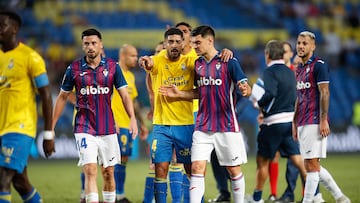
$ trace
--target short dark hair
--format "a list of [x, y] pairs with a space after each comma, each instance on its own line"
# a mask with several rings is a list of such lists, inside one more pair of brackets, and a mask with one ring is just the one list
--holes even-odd
[[268, 54], [270, 59], [272, 60], [276, 60], [283, 59], [284, 51], [284, 45], [282, 41], [276, 40], [271, 40], [266, 44], [265, 49], [265, 53]]
[[174, 26], [177, 27], [182, 26], [186, 26], [188, 28], [189, 28], [190, 32], [192, 29], [192, 28], [190, 24], [186, 22], [183, 21], [178, 23]]
[[166, 40], [169, 35], [180, 35], [183, 40], [184, 38], [183, 33], [180, 29], [172, 27], [173, 28], [169, 28], [164, 34], [164, 39]]
[[94, 35], [99, 36], [97, 37], [101, 40], [102, 38], [101, 33], [97, 30], [93, 28], [89, 28], [91, 29], [84, 30], [82, 33], [81, 39], [82, 39], [86, 36], [90, 36]]
[[215, 32], [213, 28], [209, 26], [205, 25], [204, 25], [196, 27], [191, 33], [191, 37], [192, 35], [193, 37], [199, 35], [201, 35], [201, 37], [210, 36], [214, 37], [215, 39]]
[[11, 10], [1, 10], [0, 13], [0, 15], [4, 15], [9, 17], [10, 19], [15, 21], [18, 25], [20, 28], [22, 24], [22, 20], [20, 16], [21, 15], [18, 15], [15, 11]]

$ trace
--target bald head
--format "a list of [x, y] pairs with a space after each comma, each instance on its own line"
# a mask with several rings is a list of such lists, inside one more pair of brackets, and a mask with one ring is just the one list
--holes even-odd
[[123, 70], [127, 70], [130, 68], [136, 67], [138, 58], [138, 53], [136, 48], [132, 45], [128, 44], [125, 44], [120, 48], [119, 53], [119, 62], [120, 66]]

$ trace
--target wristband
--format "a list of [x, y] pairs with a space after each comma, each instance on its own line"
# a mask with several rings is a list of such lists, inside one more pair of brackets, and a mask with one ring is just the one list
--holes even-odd
[[53, 135], [53, 131], [43, 131], [43, 139], [46, 140], [52, 140], [54, 136]]

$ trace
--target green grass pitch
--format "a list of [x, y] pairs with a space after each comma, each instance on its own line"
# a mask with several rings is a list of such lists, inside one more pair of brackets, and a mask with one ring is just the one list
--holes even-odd
[[[45, 203], [75, 203], [79, 201], [80, 185], [80, 168], [76, 166], [78, 160], [30, 160], [28, 171], [30, 179], [40, 193]], [[351, 199], [353, 203], [360, 203], [360, 175], [359, 171], [360, 165], [360, 153], [355, 154], [328, 154], [328, 158], [321, 161], [322, 165], [329, 170], [340, 187], [347, 196]], [[145, 176], [148, 170], [148, 160], [140, 160], [138, 161], [130, 161], [127, 166], [126, 189], [126, 196], [135, 203], [141, 203], [143, 198]], [[246, 186], [246, 193], [251, 194], [255, 184], [255, 169], [256, 165], [254, 156], [250, 156], [247, 164], [242, 167], [245, 176]], [[218, 194], [210, 165], [208, 163], [206, 179], [206, 188], [205, 197], [206, 203], [209, 198], [213, 198]], [[279, 196], [284, 191], [285, 187], [284, 168], [285, 170], [285, 159], [280, 160], [280, 169], [278, 189]], [[326, 202], [330, 203], [335, 201], [324, 187], [321, 187], [321, 191]], [[296, 194], [296, 200], [301, 200], [301, 184], [298, 179]], [[22, 202], [14, 189], [12, 197], [14, 203], [20, 203]], [[264, 189], [263, 198], [266, 199], [269, 194], [269, 185], [267, 181]], [[100, 185], [98, 190], [101, 191]], [[100, 175], [98, 180], [101, 180]], [[168, 202], [171, 202], [170, 197]]]

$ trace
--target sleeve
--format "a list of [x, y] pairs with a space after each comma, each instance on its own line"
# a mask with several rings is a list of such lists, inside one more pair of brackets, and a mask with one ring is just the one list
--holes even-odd
[[328, 66], [324, 61], [320, 60], [318, 60], [315, 65], [314, 69], [314, 73], [315, 79], [317, 83], [317, 84], [324, 83], [328, 83], [330, 79], [330, 75]]
[[229, 60], [228, 65], [228, 69], [231, 77], [234, 83], [237, 84], [239, 82], [247, 81], [248, 80], [243, 71], [238, 60], [235, 58], [233, 58]]
[[124, 75], [123, 75], [119, 65], [116, 62], [115, 68], [114, 81], [114, 85], [116, 89], [123, 88], [121, 87], [126, 87], [127, 85], [127, 83], [124, 77]]
[[32, 77], [36, 88], [40, 88], [49, 85], [49, 83], [48, 76], [47, 76], [45, 63], [43, 59], [37, 52], [34, 51], [30, 53], [29, 58], [29, 63], [30, 71], [31, 79]]
[[277, 89], [278, 83], [275, 76], [274, 75], [270, 68], [268, 68], [264, 70], [263, 77], [265, 93], [264, 94], [258, 102], [258, 105], [263, 108], [271, 103], [274, 98], [276, 97], [277, 93]]
[[74, 84], [74, 80], [73, 73], [71, 65], [69, 66], [68, 66], [64, 75], [61, 87], [62, 90], [67, 92], [71, 92], [73, 90]]

